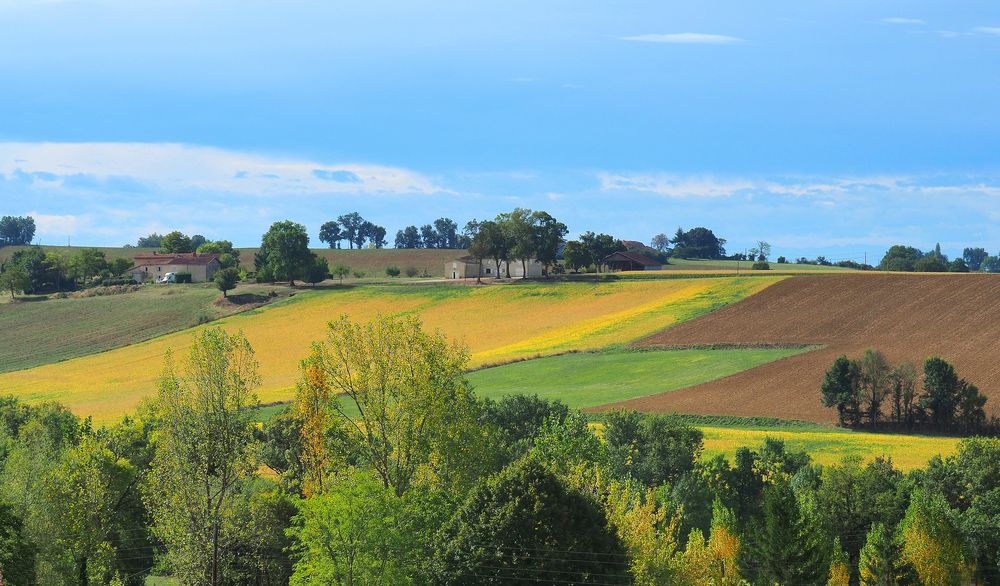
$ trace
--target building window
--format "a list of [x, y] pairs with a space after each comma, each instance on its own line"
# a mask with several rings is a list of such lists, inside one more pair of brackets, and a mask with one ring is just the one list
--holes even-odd
[[490, 268], [486, 268], [485, 271], [486, 274], [491, 274], [491, 270]]

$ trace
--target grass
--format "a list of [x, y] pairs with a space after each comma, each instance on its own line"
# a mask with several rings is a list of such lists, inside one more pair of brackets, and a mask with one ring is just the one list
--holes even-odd
[[469, 373], [468, 378], [479, 395], [495, 399], [508, 394], [535, 394], [543, 398], [560, 400], [573, 408], [586, 408], [680, 389], [726, 376], [804, 351], [804, 348], [786, 349], [695, 349], [652, 351], [613, 351], [598, 353], [575, 353], [520, 362]]
[[[355, 320], [368, 320], [378, 314], [419, 314], [425, 325], [469, 346], [473, 367], [568, 351], [598, 349], [631, 342], [679, 322], [688, 320], [763, 289], [781, 277], [750, 277], [601, 282], [534, 282], [478, 287], [451, 285], [369, 285], [300, 292], [292, 299], [261, 309], [221, 319], [217, 323], [233, 332], [242, 330], [256, 350], [263, 382], [257, 394], [264, 403], [291, 399], [300, 361], [307, 353], [310, 343], [325, 337], [326, 322], [346, 313]], [[0, 392], [13, 394], [28, 402], [58, 400], [82, 416], [91, 415], [97, 422], [114, 420], [133, 410], [142, 398], [155, 392], [155, 379], [162, 369], [164, 353], [170, 348], [182, 355], [192, 340], [191, 330], [167, 335], [107, 352], [15, 372], [0, 374]]]
[[[0, 331], [4, 331], [4, 342], [0, 347], [0, 373], [24, 369], [126, 346], [190, 327], [231, 314], [242, 309], [237, 304], [214, 304], [221, 294], [213, 285], [146, 286], [138, 292], [120, 295], [74, 299], [46, 299], [0, 304]], [[242, 286], [230, 294], [263, 293], [263, 287]]]
[[746, 428], [699, 426], [704, 434], [704, 459], [722, 455], [731, 460], [736, 450], [741, 447], [758, 448], [767, 437], [784, 440], [787, 449], [807, 452], [815, 462], [824, 465], [838, 464], [847, 456], [857, 456], [867, 461], [879, 456], [891, 457], [895, 466], [904, 471], [922, 467], [935, 455], [947, 456], [956, 453], [959, 438], [861, 432], [832, 428], [790, 430], [782, 428]]

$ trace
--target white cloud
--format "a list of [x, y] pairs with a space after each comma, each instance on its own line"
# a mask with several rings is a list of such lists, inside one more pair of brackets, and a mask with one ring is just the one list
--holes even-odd
[[979, 33], [1000, 36], [1000, 27], [978, 27], [973, 30]]
[[749, 197], [766, 194], [794, 197], [824, 197], [824, 205], [829, 205], [832, 200], [828, 199], [839, 195], [893, 193], [933, 195], [946, 194], [973, 194], [979, 196], [1000, 196], [1000, 185], [980, 178], [959, 178], [943, 184], [931, 177], [894, 176], [880, 175], [857, 177], [781, 177], [759, 178], [724, 178], [709, 176], [690, 176], [662, 173], [601, 172], [596, 174], [601, 191], [614, 191], [650, 193], [670, 198], [702, 198], [742, 196]]
[[370, 164], [350, 163], [336, 164], [247, 153], [216, 148], [172, 143], [21, 143], [0, 143], [0, 174], [23, 178], [53, 189], [77, 189], [116, 193], [135, 192], [154, 189], [175, 192], [205, 191], [260, 196], [270, 196], [345, 193], [389, 194], [432, 194], [446, 191], [427, 176], [402, 168]]
[[661, 43], [700, 44], [729, 44], [742, 42], [745, 40], [738, 37], [718, 34], [694, 33], [688, 32], [686, 33], [652, 34], [646, 34], [620, 37], [621, 40], [638, 42]]
[[83, 229], [89, 229], [90, 221], [86, 218], [74, 215], [58, 215], [42, 214], [33, 211], [27, 214], [34, 218], [38, 235], [41, 236], [72, 236], [76, 235]]
[[899, 17], [889, 17], [885, 18], [880, 21], [889, 24], [898, 24], [903, 25], [905, 24], [912, 25], [927, 24], [924, 20], [915, 18]]

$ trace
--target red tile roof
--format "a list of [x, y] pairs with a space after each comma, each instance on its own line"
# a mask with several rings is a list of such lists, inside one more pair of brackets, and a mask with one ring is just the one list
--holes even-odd
[[627, 260], [639, 265], [646, 266], [662, 266], [663, 263], [640, 254], [634, 252], [624, 251], [618, 251], [604, 258], [602, 262], [606, 263], [610, 260], [614, 260], [616, 257]]
[[136, 266], [179, 265], [206, 265], [218, 260], [219, 255], [215, 254], [181, 253], [141, 253], [134, 256], [134, 262]]

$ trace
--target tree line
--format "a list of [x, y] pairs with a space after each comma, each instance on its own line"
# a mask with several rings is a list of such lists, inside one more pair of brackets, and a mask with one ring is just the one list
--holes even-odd
[[398, 249], [468, 249], [471, 245], [471, 239], [470, 234], [474, 231], [475, 221], [468, 223], [461, 234], [458, 230], [458, 224], [450, 218], [444, 217], [436, 220], [431, 224], [425, 224], [418, 229], [414, 224], [396, 232], [394, 246]]
[[941, 252], [940, 244], [937, 244], [933, 250], [926, 252], [912, 246], [900, 245], [894, 245], [887, 251], [878, 266], [878, 270], [891, 271], [928, 272], [1000, 272], [1000, 253], [992, 257], [983, 247], [970, 247], [964, 248], [962, 256], [951, 260]]
[[471, 220], [466, 227], [466, 234], [470, 241], [469, 254], [482, 262], [489, 260], [495, 264], [496, 275], [500, 276], [502, 263], [506, 263], [506, 277], [510, 278], [510, 263], [519, 261], [522, 265], [522, 275], [527, 276], [527, 263], [535, 259], [543, 265], [543, 272], [547, 274], [556, 264], [560, 247], [569, 229], [545, 211], [535, 211], [525, 208], [515, 208], [512, 212], [499, 214], [492, 220]]
[[973, 433], [1000, 429], [997, 421], [987, 422], [984, 407], [987, 399], [975, 385], [959, 377], [953, 365], [940, 357], [929, 357], [923, 362], [922, 381], [915, 366], [908, 361], [893, 365], [880, 351], [869, 349], [859, 358], [838, 357], [825, 375], [821, 388], [821, 398], [825, 407], [837, 408], [839, 425], [856, 428], [866, 426], [874, 429], [891, 426], [908, 429], [927, 429]]
[[258, 426], [259, 365], [245, 336], [210, 327], [197, 333], [189, 352], [166, 356], [156, 396], [120, 422], [100, 429], [55, 404], [28, 406], [10, 398], [0, 400], [0, 564], [6, 581], [16, 584], [142, 584], [149, 572], [167, 573], [184, 584], [335, 585], [358, 584], [475, 584], [548, 583], [661, 585], [820, 584], [848, 585], [993, 583], [1000, 574], [1000, 439], [964, 439], [953, 456], [933, 458], [925, 468], [905, 474], [884, 457], [865, 463], [855, 457], [827, 467], [771, 438], [756, 448], [739, 448], [732, 459], [703, 457], [703, 434], [677, 417], [621, 411], [604, 414], [599, 435], [585, 416], [558, 402], [515, 394], [496, 401], [478, 398], [465, 380], [469, 350], [423, 328], [416, 318], [381, 317], [366, 323], [335, 319], [302, 360], [293, 404]]

